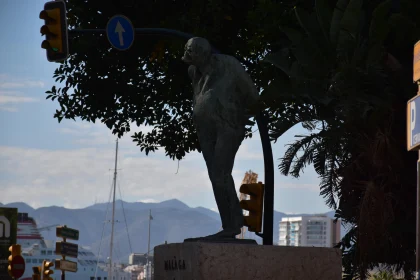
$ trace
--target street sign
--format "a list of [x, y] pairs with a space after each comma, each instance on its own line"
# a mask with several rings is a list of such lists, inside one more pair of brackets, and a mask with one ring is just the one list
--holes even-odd
[[77, 263], [72, 261], [56, 259], [55, 262], [55, 268], [59, 270], [67, 271], [72, 272], [77, 272]]
[[23, 275], [25, 271], [25, 262], [23, 257], [19, 255], [14, 257], [13, 258], [11, 264], [11, 275], [16, 279], [20, 278]]
[[419, 150], [420, 148], [420, 114], [416, 114], [416, 108], [420, 108], [420, 95], [417, 96], [408, 101], [407, 106], [407, 150], [410, 151], [415, 150]]
[[56, 242], [56, 255], [61, 255], [70, 257], [77, 258], [78, 254], [78, 245], [76, 244], [66, 242], [60, 241], [62, 242]]
[[70, 239], [75, 240], [79, 240], [79, 231], [75, 229], [69, 228], [62, 226], [60, 226], [56, 228], [56, 236], [58, 237]]
[[419, 41], [415, 44], [414, 48], [413, 65], [413, 81], [415, 82], [419, 80], [420, 80], [420, 41]]
[[122, 51], [129, 49], [134, 41], [134, 28], [130, 20], [126, 17], [122, 15], [115, 15], [108, 21], [106, 29], [107, 37], [111, 45], [115, 48]]
[[10, 246], [17, 243], [17, 228], [18, 208], [0, 208], [0, 279], [5, 280], [11, 279], [8, 273], [8, 259], [10, 254], [9, 249]]

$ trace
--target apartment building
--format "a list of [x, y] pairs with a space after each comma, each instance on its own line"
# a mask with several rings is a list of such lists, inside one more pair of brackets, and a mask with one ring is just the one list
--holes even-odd
[[279, 240], [278, 245], [283, 246], [293, 246], [316, 247], [332, 247], [340, 241], [340, 219], [335, 224], [334, 220], [324, 215], [309, 215], [311, 216], [306, 216], [283, 218], [282, 219], [279, 225]]

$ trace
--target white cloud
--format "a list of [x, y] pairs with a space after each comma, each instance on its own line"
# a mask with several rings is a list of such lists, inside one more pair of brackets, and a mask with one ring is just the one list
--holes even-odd
[[246, 139], [241, 145], [236, 156], [236, 160], [249, 160], [262, 161], [264, 160], [262, 151], [261, 149], [257, 149], [252, 146], [256, 145], [253, 143], [260, 141], [260, 140], [259, 136], [258, 138], [255, 137], [251, 139]]
[[[23, 90], [36, 87], [44, 87], [44, 83], [41, 81], [33, 81], [28, 79], [24, 79], [19, 77], [13, 77], [6, 74], [0, 74], [0, 110], [4, 111], [13, 112], [19, 111], [16, 106], [10, 106], [9, 104], [14, 104], [14, 105], [22, 103], [35, 102], [40, 100], [32, 97], [25, 96], [20, 90]], [[20, 89], [18, 91], [9, 89]], [[4, 106], [4, 104], [8, 104], [9, 106]]]
[[[110, 149], [89, 148], [69, 150], [49, 150], [16, 148], [3, 146], [0, 150], [0, 177], [9, 177], [10, 179], [1, 181], [2, 189], [1, 202], [6, 203], [16, 201], [24, 201], [33, 206], [41, 205], [47, 203], [46, 198], [51, 200], [50, 204], [67, 205], [72, 208], [84, 207], [91, 204], [95, 197], [102, 200], [107, 200], [111, 184], [111, 171], [114, 161], [114, 151]], [[123, 154], [119, 162], [119, 177], [118, 184], [124, 200], [133, 201], [144, 200], [145, 196], [149, 200], [160, 201], [175, 198], [182, 200], [195, 193], [199, 184], [201, 192], [204, 187], [210, 190], [210, 183], [196, 183], [207, 181], [207, 172], [194, 167], [182, 168], [176, 176], [176, 163], [167, 158], [159, 159], [155, 157], [127, 157]]]
[[15, 107], [5, 106], [0, 106], [0, 110], [10, 112], [16, 112], [19, 110]]
[[30, 97], [18, 96], [4, 95], [0, 95], [0, 104], [13, 103], [34, 102], [39, 100]]
[[[44, 82], [40, 81], [34, 81], [18, 78], [13, 78], [15, 79], [9, 78], [4, 78], [0, 75], [0, 88], [6, 89], [19, 88], [26, 88], [41, 87], [41, 88], [45, 86]], [[10, 80], [10, 79], [14, 81], [4, 81], [6, 80]]]

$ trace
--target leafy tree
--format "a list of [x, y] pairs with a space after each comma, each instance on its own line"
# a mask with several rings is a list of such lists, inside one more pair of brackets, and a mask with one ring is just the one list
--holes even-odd
[[[120, 136], [130, 131], [130, 124], [153, 126], [153, 130], [145, 134], [140, 132], [133, 135], [134, 140], [146, 154], [161, 147], [165, 149], [167, 155], [174, 159], [180, 159], [189, 152], [200, 148], [191, 119], [192, 107], [192, 94], [191, 83], [187, 74], [187, 66], [181, 60], [186, 40], [155, 35], [137, 35], [133, 46], [127, 51], [122, 52], [111, 48], [105, 34], [73, 35], [70, 41], [70, 57], [56, 69], [54, 76], [57, 82], [62, 82], [63, 86], [59, 88], [53, 85], [46, 98], [57, 99], [60, 107], [53, 116], [59, 120], [80, 118], [90, 122], [101, 121], [116, 134]], [[263, 73], [258, 60], [266, 52], [276, 48], [269, 45], [271, 40], [279, 41], [277, 37], [270, 38], [270, 33], [261, 33], [265, 28], [272, 30], [276, 23], [280, 23], [279, 14], [284, 14], [283, 21], [288, 19], [286, 0], [282, 5], [261, 0], [241, 1], [237, 0], [181, 1], [162, 0], [141, 2], [137, 1], [97, 1], [67, 0], [68, 18], [69, 28], [96, 29], [103, 29], [111, 16], [121, 13], [130, 18], [135, 27], [168, 28], [207, 38], [220, 52], [238, 57], [247, 69], [257, 85], [262, 86], [268, 83], [270, 73]]]
[[408, 56], [412, 56], [412, 48], [416, 40], [420, 38], [418, 20], [409, 9], [420, 8], [417, 1], [401, 1], [401, 10], [397, 11], [392, 1], [337, 0], [334, 7], [327, 1], [317, 0], [311, 8], [296, 7], [295, 14], [301, 28], [291, 28], [285, 24], [281, 29], [291, 41], [291, 45], [266, 57], [265, 61], [274, 65], [285, 73], [273, 79], [263, 94], [265, 101], [275, 107], [280, 102], [291, 104], [273, 123], [272, 136], [276, 139], [296, 123], [302, 123], [311, 133], [302, 136], [288, 148], [279, 166], [283, 174], [298, 177], [307, 164], [313, 164], [321, 179], [320, 187], [328, 205], [337, 210], [336, 217], [342, 219], [349, 227], [349, 231], [339, 245], [343, 251], [343, 264], [347, 279], [366, 278], [367, 269], [382, 263], [404, 270], [406, 279], [410, 279], [414, 267], [416, 168], [416, 154], [406, 152], [405, 109], [407, 100], [415, 95], [415, 88], [412, 84], [412, 60], [408, 60]]

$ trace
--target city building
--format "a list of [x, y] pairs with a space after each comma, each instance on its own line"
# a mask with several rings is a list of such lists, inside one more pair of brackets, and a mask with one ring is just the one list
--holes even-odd
[[282, 219], [279, 225], [279, 239], [278, 246], [293, 246], [316, 247], [334, 247], [340, 240], [340, 220], [338, 220], [336, 224], [333, 219], [323, 215], [309, 215], [311, 216], [306, 216], [282, 218]]
[[[135, 253], [133, 253], [129, 255], [129, 265], [146, 265], [147, 255], [145, 254]], [[151, 254], [149, 254], [149, 261], [152, 262], [153, 262], [153, 255]]]

